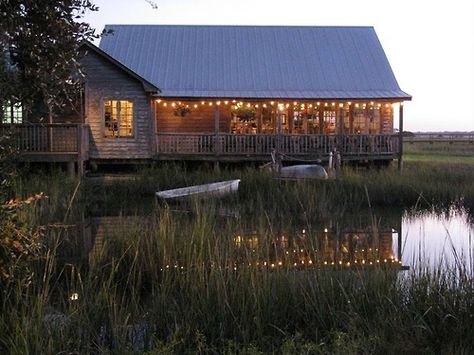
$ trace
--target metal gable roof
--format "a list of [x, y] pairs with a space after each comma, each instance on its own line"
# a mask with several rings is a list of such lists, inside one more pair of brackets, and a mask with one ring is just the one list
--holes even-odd
[[167, 97], [248, 98], [335, 99], [412, 99], [400, 89], [373, 27], [241, 26], [134, 25], [107, 25], [106, 30], [112, 30], [113, 34], [102, 37], [100, 48], [120, 62], [161, 89], [161, 96]]

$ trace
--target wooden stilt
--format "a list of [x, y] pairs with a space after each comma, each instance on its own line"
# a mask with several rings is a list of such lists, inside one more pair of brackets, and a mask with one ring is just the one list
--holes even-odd
[[401, 171], [403, 167], [403, 103], [400, 103], [399, 108], [399, 142], [398, 161], [398, 170]]
[[67, 166], [68, 175], [73, 178], [74, 176], [75, 178], [75, 162], [73, 161], [68, 161]]

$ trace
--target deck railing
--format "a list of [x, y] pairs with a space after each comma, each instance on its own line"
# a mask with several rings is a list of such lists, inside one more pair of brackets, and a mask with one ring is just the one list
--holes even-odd
[[15, 145], [21, 152], [36, 153], [45, 153], [49, 152], [58, 153], [71, 153], [78, 152], [79, 145], [78, 142], [78, 133], [79, 125], [75, 124], [18, 124], [20, 125], [5, 126], [1, 128], [5, 132], [11, 132]]
[[156, 139], [157, 154], [170, 155], [189, 155], [193, 156], [206, 155], [237, 156], [241, 155], [248, 156], [255, 156], [270, 155], [274, 149], [283, 154], [297, 156], [318, 156], [323, 157], [328, 156], [331, 151], [338, 150], [343, 156], [394, 156], [398, 151], [398, 135], [348, 135], [344, 136], [332, 135], [310, 135], [284, 134], [280, 135], [258, 134], [203, 134], [169, 133], [157, 133]]
[[72, 155], [78, 154], [81, 159], [86, 159], [88, 150], [88, 134], [86, 125], [63, 123], [57, 123], [53, 124], [26, 124], [4, 125], [0, 125], [0, 135], [10, 134], [14, 145], [22, 154], [37, 155], [65, 154]]

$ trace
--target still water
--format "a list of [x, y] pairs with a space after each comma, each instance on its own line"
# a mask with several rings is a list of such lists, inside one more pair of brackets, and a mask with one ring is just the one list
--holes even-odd
[[453, 266], [457, 263], [461, 263], [472, 270], [474, 226], [470, 221], [469, 215], [465, 211], [452, 208], [440, 214], [433, 212], [411, 213], [405, 212], [402, 217], [401, 229], [402, 231], [402, 251], [401, 249], [402, 260], [404, 264], [414, 266], [418, 265], [434, 267], [447, 265]]
[[[228, 262], [234, 268], [244, 266], [239, 254], [245, 255], [245, 262], [267, 268], [280, 267], [310, 268], [339, 267], [349, 268], [356, 267], [368, 268], [383, 265], [405, 269], [425, 266], [430, 268], [447, 267], [462, 264], [472, 270], [472, 261], [474, 226], [470, 217], [465, 211], [453, 208], [442, 211], [375, 210], [346, 214], [337, 218], [326, 218], [308, 219], [303, 223], [268, 219], [267, 223], [261, 224], [262, 219], [243, 217], [238, 210], [224, 208], [216, 211], [212, 228], [212, 233], [219, 236], [214, 242], [218, 243], [224, 239], [235, 248], [234, 259]], [[158, 216], [149, 209], [147, 213], [127, 215], [120, 213], [116, 215], [82, 217], [77, 225], [75, 245], [65, 243], [63, 254], [73, 258], [81, 254], [82, 258], [100, 254], [105, 245], [114, 243], [114, 238], [120, 237], [122, 241], [132, 235], [144, 235], [153, 233]], [[193, 212], [185, 209], [171, 208], [170, 213], [175, 224], [184, 230], [198, 218]], [[169, 261], [162, 265], [170, 268]]]

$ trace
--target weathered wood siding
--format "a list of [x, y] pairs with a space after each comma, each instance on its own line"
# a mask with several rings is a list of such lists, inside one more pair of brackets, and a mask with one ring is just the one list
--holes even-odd
[[[90, 159], [144, 159], [151, 158], [153, 150], [152, 141], [152, 119], [149, 95], [144, 90], [142, 84], [136, 79], [90, 50], [82, 60], [87, 75], [86, 90], [86, 122], [90, 127]], [[134, 116], [133, 137], [114, 138], [104, 137], [103, 99], [127, 99], [133, 101], [133, 112]]]
[[[184, 117], [175, 115], [174, 110], [176, 109], [171, 106], [172, 102], [168, 102], [166, 107], [161, 103], [156, 103], [155, 105], [157, 133], [211, 133], [215, 132], [215, 113], [216, 105], [210, 106], [207, 103], [202, 105], [200, 101], [190, 101], [186, 102], [182, 101], [182, 104], [189, 105], [191, 112], [185, 115]], [[230, 129], [231, 114], [230, 111], [230, 105], [222, 105], [219, 106], [220, 110], [220, 118], [219, 131], [223, 133], [228, 133]], [[198, 107], [194, 109], [194, 105], [198, 105]]]

